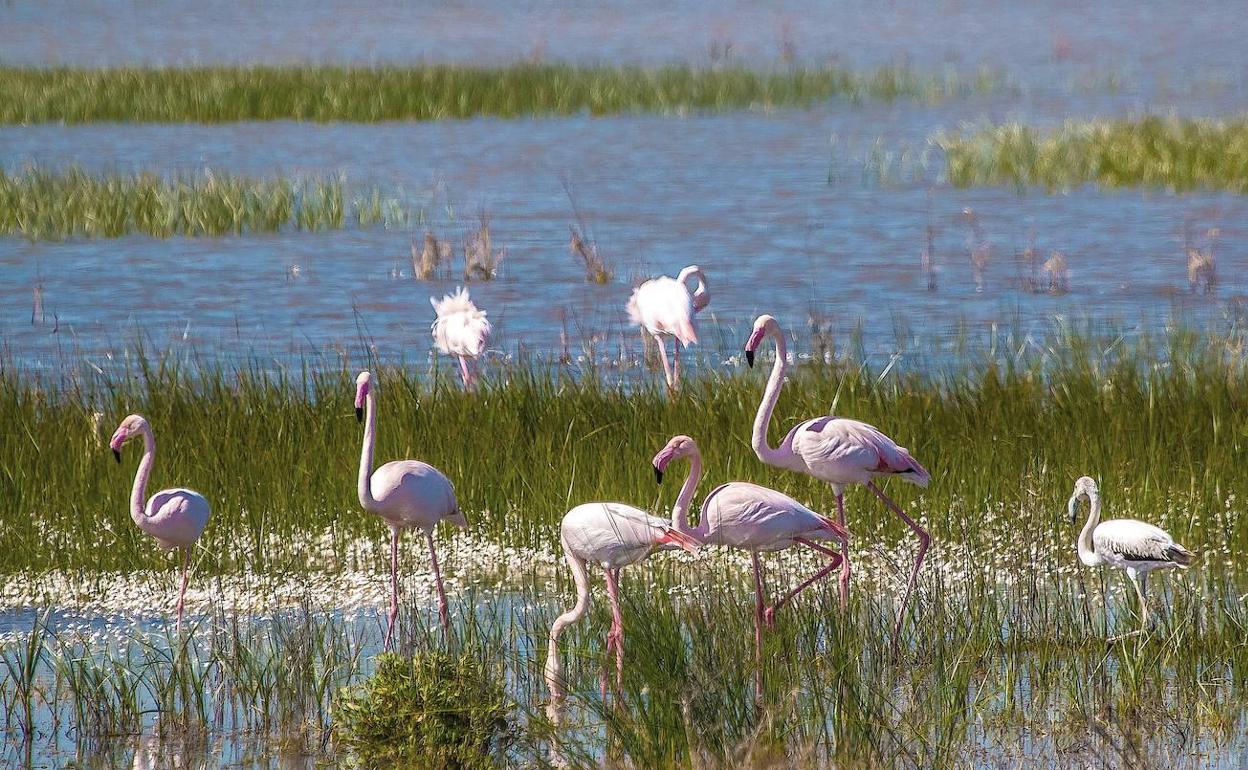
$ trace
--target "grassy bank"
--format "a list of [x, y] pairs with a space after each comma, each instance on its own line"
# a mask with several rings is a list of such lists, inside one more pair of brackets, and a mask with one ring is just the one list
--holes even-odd
[[32, 167], [9, 174], [0, 168], [0, 235], [17, 235], [36, 240], [57, 240], [72, 237], [118, 237], [136, 232], [161, 238], [178, 235], [201, 236], [274, 232], [288, 228], [317, 231], [343, 228], [350, 221], [361, 225], [405, 223], [410, 215], [404, 204], [373, 189], [351, 196], [342, 176], [296, 180], [281, 178], [252, 178], [204, 171], [193, 175], [165, 177], [154, 174], [91, 173], [74, 168], [58, 172]]
[[941, 98], [1000, 89], [1001, 80], [993, 73], [924, 75], [899, 65], [861, 73], [839, 68], [756, 70], [739, 68], [573, 66], [535, 63], [492, 68], [450, 65], [366, 68], [321, 66], [293, 67], [225, 67], [150, 69], [46, 69], [0, 68], [0, 123], [85, 122], [113, 121], [210, 123], [259, 120], [348, 121], [433, 120], [487, 116], [505, 117], [593, 114], [702, 112], [749, 108], [800, 107], [835, 98], [856, 99]]
[[1015, 123], [938, 136], [934, 141], [946, 153], [948, 181], [961, 188], [978, 185], [1013, 185], [1019, 188], [1042, 187], [1051, 191], [1093, 184], [1105, 187], [1145, 186], [1182, 191], [1199, 190], [1223, 190], [1241, 194], [1248, 193], [1248, 120], [1188, 119], [1151, 117], [1135, 120], [1103, 121], [1070, 121], [1051, 133]]
[[[1114, 343], [1069, 336], [1058, 347], [984, 356], [953, 370], [905, 374], [903, 364], [882, 373], [853, 361], [798, 366], [785, 388], [772, 427], [773, 440], [802, 418], [834, 411], [874, 423], [912, 451], [934, 474], [929, 490], [890, 484], [898, 499], [930, 518], [937, 538], [949, 537], [946, 511], [992, 505], [1019, 510], [1019, 524], [1052, 530], [1074, 478], [1087, 473], [1099, 477], [1116, 513], [1160, 520], [1195, 547], [1210, 542], [1237, 552], [1248, 544], [1248, 530], [1237, 520], [1211, 530], [1227, 496], [1248, 494], [1248, 471], [1242, 460], [1248, 428], [1247, 368], [1240, 337], [1174, 335], [1172, 339]], [[307, 560], [298, 534], [332, 529], [343, 538], [379, 534], [377, 522], [359, 512], [354, 493], [361, 434], [352, 409], [354, 370], [263, 376], [244, 370], [196, 372], [148, 363], [123, 380], [87, 375], [70, 385], [46, 385], [8, 370], [0, 378], [0, 501], [0, 571], [50, 568], [128, 569], [165, 563], [127, 518], [126, 501], [139, 452], [131, 451], [117, 468], [104, 442], [125, 413], [137, 411], [149, 416], [161, 444], [153, 484], [186, 485], [206, 493], [215, 507], [202, 558], [208, 571], [300, 564]], [[834, 507], [828, 485], [761, 466], [748, 447], [750, 427], [766, 373], [743, 369], [693, 378], [674, 403], [654, 388], [623, 389], [531, 372], [520, 365], [492, 376], [480, 394], [464, 394], [450, 377], [431, 384], [409, 370], [381, 370], [378, 459], [418, 457], [437, 465], [452, 479], [477, 534], [505, 544], [552, 546], [559, 518], [571, 505], [594, 498], [669, 505], [675, 490], [656, 489], [648, 461], [672, 434], [688, 433], [700, 441], [708, 466], [704, 489], [734, 477], [774, 485], [823, 510]], [[854, 492], [855, 534], [866, 541], [901, 537], [903, 526]], [[100, 550], [98, 532], [106, 525], [116, 540]], [[102, 413], [95, 433], [92, 412]]]

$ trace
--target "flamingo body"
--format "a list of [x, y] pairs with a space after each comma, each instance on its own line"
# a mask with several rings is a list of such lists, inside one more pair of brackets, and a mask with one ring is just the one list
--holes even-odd
[[1131, 519], [1100, 521], [1101, 506], [1098, 486], [1092, 478], [1085, 476], [1077, 479], [1074, 491], [1068, 503], [1068, 518], [1073, 523], [1076, 519], [1077, 505], [1080, 500], [1087, 500], [1090, 504], [1089, 516], [1079, 536], [1077, 548], [1080, 561], [1087, 566], [1109, 566], [1124, 570], [1131, 580], [1140, 601], [1143, 629], [1112, 638], [1112, 641], [1144, 632], [1149, 626], [1149, 615], [1147, 598], [1147, 576], [1154, 571], [1174, 568], [1187, 569], [1195, 561], [1196, 554], [1179, 544], [1164, 530], [1142, 521]]
[[180, 633], [192, 548], [202, 535], [210, 517], [210, 506], [204, 495], [186, 488], [173, 488], [156, 492], [144, 504], [143, 500], [154, 464], [156, 445], [153, 431], [148, 421], [141, 415], [133, 414], [125, 418], [111, 437], [109, 444], [118, 463], [121, 463], [121, 447], [134, 436], [142, 436], [144, 441], [144, 453], [137, 470], [130, 498], [130, 511], [132, 519], [141, 530], [153, 537], [162, 549], [182, 549], [183, 559], [180, 588], [176, 606], [177, 616], [176, 630]]
[[[453, 294], [445, 295], [440, 301], [430, 297], [430, 302], [437, 314], [431, 328], [435, 345], [442, 354], [459, 357], [465, 387], [471, 389], [476, 382], [475, 360], [483, 353], [492, 329], [485, 312], [475, 307], [466, 288], [460, 288]], [[473, 361], [472, 371], [469, 370], [468, 359]]]
[[702, 522], [694, 535], [702, 542], [723, 545], [750, 551], [774, 552], [787, 549], [797, 544], [799, 540], [838, 540], [835, 522], [811, 510], [794, 499], [775, 490], [747, 482], [729, 482], [718, 487], [708, 494], [702, 505]]
[[879, 476], [895, 476], [924, 488], [930, 481], [930, 474], [906, 450], [873, 426], [861, 421], [831, 416], [825, 416], [802, 422], [791, 430], [777, 450], [792, 455], [789, 463], [794, 469], [842, 488], [850, 484], [866, 484]]
[[[669, 365], [664, 342], [664, 337], [672, 337], [685, 348], [698, 341], [695, 314], [709, 305], [710, 297], [704, 274], [698, 265], [689, 265], [675, 279], [663, 276], [646, 281], [635, 289], [626, 306], [630, 323], [641, 326], [643, 333], [652, 336], [658, 345], [669, 392], [674, 392], [679, 387], [679, 346], [675, 348], [673, 363]], [[686, 284], [691, 277], [697, 280], [696, 290], [691, 294]]]
[[357, 485], [357, 495], [362, 508], [381, 517], [391, 529], [391, 601], [386, 633], [383, 646], [388, 649], [398, 614], [398, 549], [402, 531], [411, 528], [423, 530], [428, 547], [439, 608], [439, 616], [445, 634], [450, 634], [449, 612], [432, 533], [438, 522], [445, 521], [460, 527], [467, 527], [467, 521], [458, 505], [452, 484], [447, 477], [429, 464], [414, 460], [391, 461], [376, 469], [372, 467], [376, 433], [375, 389], [369, 372], [365, 371], [357, 375], [355, 405], [357, 419], [366, 422]]
[[190, 548], [204, 532], [210, 515], [210, 506], [205, 497], [199, 493], [186, 488], [174, 488], [160, 491], [150, 497], [145, 507], [145, 518], [139, 525], [146, 533], [152, 536], [163, 549]]

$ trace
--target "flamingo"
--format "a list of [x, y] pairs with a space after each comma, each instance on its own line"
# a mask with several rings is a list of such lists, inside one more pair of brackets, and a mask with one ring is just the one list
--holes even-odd
[[1090, 502], [1089, 516], [1078, 538], [1077, 547], [1080, 561], [1087, 566], [1107, 565], [1124, 570], [1131, 580], [1140, 601], [1143, 627], [1136, 631], [1109, 638], [1112, 642], [1143, 633], [1149, 628], [1149, 614], [1146, 594], [1148, 573], [1157, 570], [1175, 568], [1188, 569], [1196, 558], [1196, 554], [1179, 544], [1165, 531], [1148, 523], [1132, 519], [1123, 519], [1100, 522], [1101, 505], [1098, 487], [1092, 478], [1085, 476], [1076, 481], [1073, 493], [1068, 502], [1068, 519], [1071, 524], [1077, 520], [1077, 505], [1082, 499]]
[[365, 427], [358, 479], [358, 499], [364, 510], [379, 515], [391, 529], [391, 580], [392, 594], [386, 634], [383, 647], [388, 650], [398, 613], [398, 551], [401, 533], [406, 528], [422, 529], [427, 541], [439, 605], [439, 617], [445, 633], [449, 633], [448, 605], [440, 573], [433, 536], [435, 525], [442, 520], [461, 528], [469, 523], [458, 505], [452, 484], [442, 473], [427, 463], [414, 460], [391, 461], [374, 470], [372, 466], [376, 432], [375, 390], [368, 370], [357, 375], [355, 405], [357, 420], [365, 423]]
[[[702, 460], [697, 444], [691, 437], [679, 435], [672, 438], [655, 456], [652, 462], [657, 482], [661, 483], [666, 468], [674, 459], [689, 457], [690, 470], [673, 508], [671, 525], [675, 530], [690, 535], [701, 544], [712, 543], [742, 549], [751, 553], [755, 585], [755, 631], [756, 663], [761, 669], [762, 625], [773, 628], [775, 612], [799, 593], [835, 570], [842, 560], [841, 555], [813, 541], [837, 539], [846, 550], [849, 534], [840, 524], [811, 510], [792, 498], [777, 491], [748, 482], [730, 482], [713, 489], [703, 501], [701, 517], [696, 530], [688, 524], [688, 512], [702, 473]], [[784, 550], [799, 544], [830, 557], [828, 565], [803, 582], [773, 605], [765, 608], [766, 599], [759, 553]], [[761, 692], [761, 673], [756, 669], [756, 692]]]
[[196, 491], [184, 488], [165, 489], [155, 493], [144, 503], [145, 491], [153, 468], [156, 445], [152, 428], [145, 417], [132, 413], [124, 419], [111, 437], [109, 444], [118, 463], [121, 464], [121, 448], [130, 439], [137, 435], [143, 436], [145, 449], [137, 471], [130, 499], [130, 510], [133, 521], [142, 530], [153, 537], [161, 548], [169, 550], [177, 548], [183, 551], [181, 582], [176, 608], [177, 616], [176, 632], [180, 633], [192, 548], [204, 531], [210, 515], [210, 506], [205, 497]]
[[[916, 584], [918, 572], [930, 542], [928, 532], [912, 519], [877, 486], [873, 479], [882, 476], [895, 476], [925, 488], [930, 481], [930, 474], [909, 453], [873, 426], [859, 421], [829, 415], [805, 421], [792, 428], [777, 448], [767, 444], [767, 429], [788, 367], [786, 347], [781, 327], [771, 315], [762, 315], [757, 318], [745, 347], [746, 362], [753, 368], [755, 352], [765, 337], [770, 336], [776, 344], [776, 359], [753, 425], [751, 446], [761, 461], [767, 464], [805, 474], [829, 483], [836, 497], [839, 525], [845, 526], [843, 494], [848, 484], [863, 484], [908, 525], [918, 537], [920, 544], [897, 616], [894, 632], [895, 646], [910, 597]], [[851, 569], [847, 548], [842, 555], [840, 585], [842, 609], [847, 605]]]
[[[436, 347], [445, 355], [452, 355], [458, 358], [465, 389], [473, 390], [477, 382], [476, 359], [483, 352], [491, 331], [491, 326], [484, 311], [477, 308], [470, 298], [467, 289], [461, 287], [453, 294], [446, 295], [440, 300], [431, 297], [430, 302], [437, 316], [431, 327]], [[469, 358], [473, 361], [470, 373]]]
[[[695, 315], [709, 305], [710, 297], [705, 275], [698, 265], [690, 265], [681, 270], [676, 279], [663, 276], [646, 281], [635, 289], [626, 306], [630, 323], [641, 326], [644, 334], [648, 333], [657, 341], [669, 392], [674, 392], [679, 386], [679, 353], [681, 344], [686, 347], [698, 341], [695, 323]], [[663, 336], [672, 336], [678, 344], [674, 346], [673, 363], [669, 366]], [[685, 283], [691, 278], [696, 278], [697, 286], [691, 296]]]
[[[566, 695], [558, 645], [559, 636], [566, 627], [580, 620], [588, 610], [589, 592], [586, 562], [595, 562], [603, 566], [613, 619], [607, 638], [607, 653], [614, 651], [616, 659], [616, 688], [621, 686], [624, 656], [622, 618], [619, 602], [619, 573], [622, 568], [642, 561], [656, 551], [681, 548], [696, 553], [698, 544], [695, 539], [673, 528], [666, 520], [651, 515], [637, 508], [619, 502], [592, 502], [576, 506], [563, 516], [560, 532], [565, 559], [572, 573], [576, 587], [576, 601], [573, 607], [556, 618], [550, 631], [548, 654], [545, 666], [545, 677], [551, 696], [549, 715], [554, 722]], [[604, 679], [602, 697], [606, 697], [606, 684]]]

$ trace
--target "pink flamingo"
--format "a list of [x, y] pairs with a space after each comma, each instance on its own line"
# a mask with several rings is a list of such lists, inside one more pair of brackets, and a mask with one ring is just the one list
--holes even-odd
[[[705, 276], [698, 265], [690, 265], [681, 270], [676, 279], [663, 276], [646, 281], [635, 289], [626, 306], [630, 322], [641, 326], [644, 332], [649, 334], [657, 341], [669, 392], [674, 392], [679, 386], [679, 363], [680, 345], [686, 347], [698, 341], [694, 315], [709, 305], [710, 297]], [[663, 336], [672, 336], [676, 341], [673, 364], [669, 365]], [[697, 286], [691, 296], [686, 284], [690, 278], [696, 278]]]
[[439, 615], [444, 631], [449, 633], [449, 613], [432, 533], [438, 521], [447, 521], [459, 527], [466, 527], [468, 522], [458, 505], [452, 484], [442, 473], [427, 463], [413, 460], [390, 461], [374, 471], [372, 467], [376, 432], [375, 389], [371, 384], [371, 374], [365, 370], [357, 376], [355, 404], [357, 420], [366, 422], [358, 478], [358, 499], [365, 510], [379, 515], [391, 529], [391, 579], [392, 595], [386, 635], [382, 646], [388, 650], [398, 612], [398, 549], [402, 530], [414, 527], [423, 530], [427, 541], [439, 604]]
[[[557, 640], [565, 627], [580, 620], [589, 608], [589, 589], [586, 564], [593, 561], [603, 566], [613, 620], [607, 636], [607, 653], [614, 651], [616, 659], [616, 688], [621, 686], [624, 656], [622, 618], [619, 602], [619, 573], [622, 568], [644, 560], [657, 550], [682, 548], [695, 553], [698, 545], [694, 538], [676, 530], [665, 520], [623, 503], [595, 502], [579, 505], [564, 515], [561, 525], [561, 543], [575, 582], [577, 598], [574, 606], [555, 620], [550, 631], [548, 655], [545, 667], [545, 678], [552, 698], [548, 712], [554, 721], [566, 696]], [[604, 679], [602, 695], [606, 698], [606, 683]]]
[[[930, 541], [929, 534], [888, 497], [872, 480], [879, 476], [896, 476], [922, 487], [930, 483], [930, 475], [908, 452], [871, 425], [858, 421], [829, 415], [805, 421], [794, 427], [775, 449], [767, 444], [767, 430], [787, 369], [787, 354], [783, 333], [777, 321], [768, 314], [757, 318], [745, 348], [747, 362], [752, 368], [756, 351], [766, 336], [770, 336], [776, 344], [776, 359], [753, 425], [752, 447], [760, 460], [767, 464], [809, 475], [831, 484], [836, 497], [839, 524], [844, 528], [845, 518], [843, 498], [845, 487], [850, 484], [863, 484], [906, 523], [919, 538], [920, 544], [894, 627], [894, 645], [897, 640], [904, 614], [917, 580], [917, 575]], [[840, 588], [842, 609], [847, 605], [851, 568], [847, 549], [841, 563]]]
[[131, 414], [124, 419], [110, 439], [110, 446], [117, 461], [121, 464], [121, 449], [124, 443], [136, 435], [143, 435], [145, 449], [137, 471], [130, 499], [131, 518], [139, 528], [153, 537], [162, 549], [180, 548], [183, 552], [183, 564], [177, 606], [177, 620], [176, 629], [179, 634], [184, 611], [184, 599], [187, 586], [192, 547], [202, 534], [210, 516], [210, 504], [200, 493], [184, 488], [165, 489], [155, 493], [144, 503], [145, 491], [153, 468], [156, 445], [152, 428], [143, 415]]
[[[841, 555], [813, 541], [838, 539], [846, 551], [849, 535], [842, 525], [809, 509], [790, 497], [774, 490], [747, 482], [730, 482], [713, 489], [703, 501], [701, 518], [696, 529], [690, 528], [687, 515], [702, 474], [702, 460], [696, 442], [688, 436], [678, 435], [670, 440], [653, 458], [656, 481], [660, 482], [668, 465], [677, 458], [689, 457], [690, 470], [673, 508], [671, 524], [675, 530], [690, 535], [698, 542], [725, 545], [751, 552], [755, 586], [755, 614], [756, 672], [756, 692], [761, 692], [761, 665], [762, 625], [774, 628], [774, 613], [799, 593], [835, 570], [842, 561]], [[759, 553], [784, 550], [799, 544], [830, 557], [828, 565], [803, 582], [773, 605], [767, 606]]]
[[[476, 360], [484, 350], [492, 329], [485, 312], [477, 308], [470, 298], [466, 288], [458, 288], [455, 294], [444, 296], [441, 301], [429, 298], [437, 316], [431, 328], [436, 347], [445, 355], [453, 355], [458, 358], [465, 389], [473, 390], [478, 380]], [[467, 360], [472, 360], [471, 371]]]

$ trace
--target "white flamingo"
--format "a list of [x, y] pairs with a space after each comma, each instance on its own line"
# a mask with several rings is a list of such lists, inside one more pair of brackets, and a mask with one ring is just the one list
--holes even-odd
[[432, 533], [438, 522], [445, 521], [462, 528], [468, 523], [458, 505], [452, 484], [442, 473], [427, 463], [414, 460], [391, 461], [374, 470], [372, 466], [376, 433], [375, 387], [371, 386], [371, 374], [365, 370], [357, 376], [355, 404], [357, 420], [366, 422], [358, 478], [358, 498], [363, 509], [380, 516], [391, 529], [391, 580], [392, 594], [386, 634], [383, 646], [388, 649], [398, 614], [398, 551], [401, 533], [406, 528], [418, 528], [424, 532], [429, 550], [433, 575], [439, 602], [439, 617], [445, 633], [449, 631], [449, 613]]
[[[847, 484], [863, 484], [908, 525], [919, 538], [920, 544], [898, 612], [894, 630], [894, 646], [898, 643], [900, 629], [930, 538], [925, 529], [912, 519], [873, 482], [877, 476], [895, 476], [925, 488], [931, 476], [909, 453], [873, 426], [859, 421], [829, 415], [805, 421], [792, 428], [778, 446], [772, 449], [767, 442], [767, 429], [783, 383], [788, 363], [783, 333], [777, 321], [768, 314], [757, 318], [745, 348], [747, 362], [752, 368], [756, 351], [765, 337], [771, 336], [776, 346], [776, 359], [753, 425], [752, 446], [759, 459], [767, 464], [809, 475], [829, 483], [836, 496], [839, 524], [845, 528], [843, 494]], [[842, 554], [840, 582], [842, 609], [847, 605], [851, 569], [848, 549]]]
[[465, 388], [470, 390], [474, 388], [478, 380], [476, 360], [482, 353], [492, 330], [485, 311], [478, 309], [472, 301], [466, 288], [458, 288], [455, 294], [446, 295], [440, 300], [429, 298], [437, 316], [431, 327], [435, 345], [442, 354], [458, 357]]
[[1076, 481], [1073, 493], [1068, 502], [1068, 519], [1072, 524], [1077, 520], [1077, 505], [1082, 499], [1090, 502], [1089, 516], [1078, 538], [1077, 547], [1080, 560], [1086, 566], [1106, 565], [1124, 570], [1131, 580], [1140, 602], [1143, 628], [1111, 638], [1111, 642], [1143, 633], [1149, 628], [1150, 617], [1147, 600], [1147, 576], [1151, 571], [1174, 568], [1188, 569], [1197, 555], [1176, 542], [1167, 532], [1153, 525], [1133, 519], [1123, 519], [1100, 522], [1101, 505], [1098, 487], [1092, 478], [1085, 476]]
[[[690, 462], [690, 471], [673, 506], [672, 527], [689, 535], [699, 542], [725, 545], [751, 552], [755, 584], [756, 692], [761, 693], [761, 664], [762, 626], [774, 627], [774, 615], [777, 610], [806, 588], [833, 572], [841, 562], [841, 555], [815, 542], [836, 539], [845, 550], [849, 535], [841, 525], [829, 518], [813, 511], [792, 498], [777, 491], [747, 482], [729, 482], [714, 489], [704, 498], [698, 527], [691, 528], [688, 521], [689, 508], [702, 475], [702, 460], [697, 444], [691, 437], [680, 435], [671, 439], [652, 461], [657, 481], [661, 482], [665, 470], [674, 459], [688, 457]], [[767, 606], [759, 553], [785, 550], [799, 544], [829, 557], [828, 564], [772, 605]]]
[[145, 491], [153, 469], [156, 445], [152, 428], [143, 415], [131, 414], [124, 419], [112, 436], [109, 443], [117, 462], [121, 464], [121, 448], [125, 442], [137, 435], [143, 436], [145, 449], [136, 474], [130, 500], [131, 517], [137, 526], [155, 539], [162, 549], [181, 549], [183, 553], [181, 583], [176, 607], [177, 615], [176, 631], [180, 633], [192, 548], [204, 531], [210, 516], [210, 506], [205, 497], [196, 491], [184, 488], [165, 489], [155, 493], [144, 503]]
[[[698, 341], [695, 315], [710, 304], [709, 288], [704, 273], [698, 265], [690, 265], [681, 270], [676, 280], [665, 275], [646, 281], [635, 289], [626, 306], [630, 323], [641, 326], [644, 333], [651, 335], [657, 342], [669, 392], [675, 391], [679, 386], [680, 367], [679, 358], [681, 345], [686, 347]], [[675, 339], [673, 363], [669, 365], [664, 340], [665, 335]], [[694, 277], [698, 284], [691, 295], [686, 282]]]
[[[616, 659], [616, 688], [620, 687], [624, 661], [622, 620], [618, 591], [619, 572], [622, 568], [644, 560], [657, 550], [680, 548], [695, 552], [698, 544], [695, 539], [675, 529], [665, 520], [623, 503], [611, 502], [593, 502], [576, 506], [563, 517], [560, 530], [562, 547], [576, 586], [576, 601], [573, 607], [559, 616], [551, 627], [545, 677], [551, 696], [549, 712], [552, 721], [556, 720], [566, 693], [558, 645], [559, 636], [567, 626], [580, 620], [588, 610], [589, 592], [587, 561], [603, 565], [613, 620], [607, 638], [607, 653], [614, 651]], [[606, 684], [603, 680], [603, 698], [606, 694]]]

